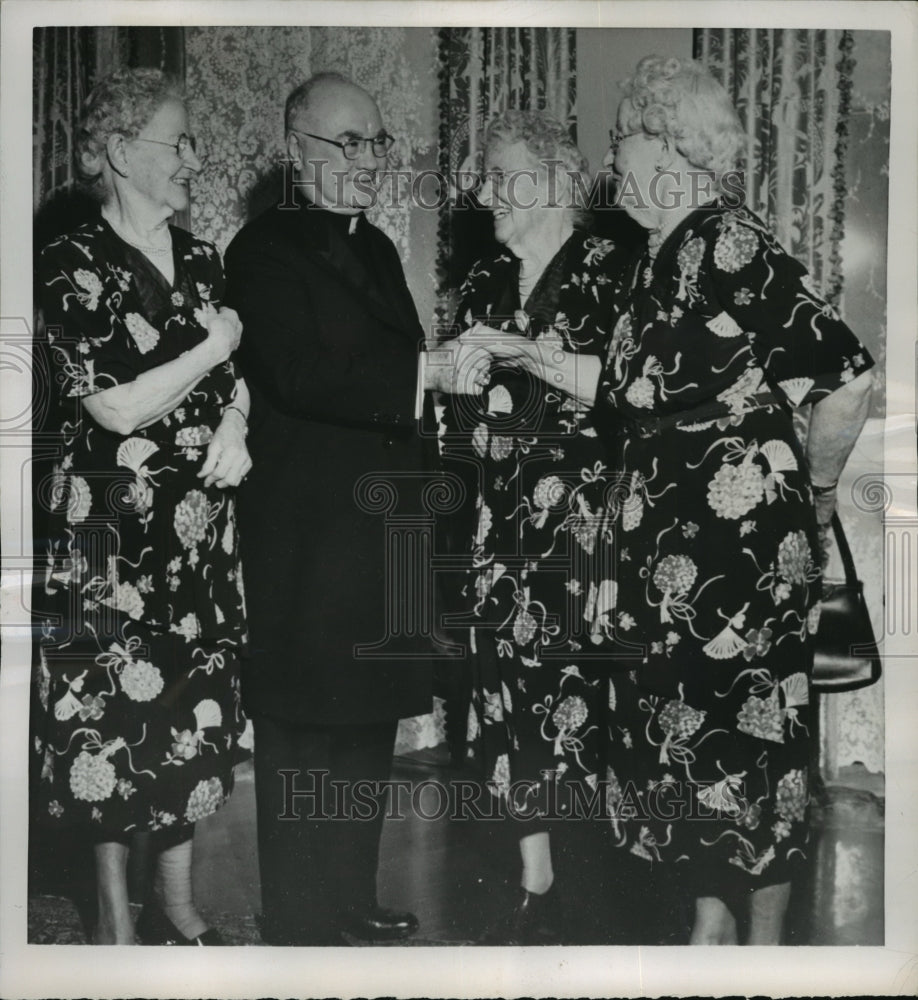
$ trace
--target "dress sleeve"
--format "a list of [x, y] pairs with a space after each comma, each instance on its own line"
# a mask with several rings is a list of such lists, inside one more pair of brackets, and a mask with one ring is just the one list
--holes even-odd
[[52, 365], [62, 399], [83, 397], [134, 380], [142, 367], [142, 355], [153, 348], [159, 340], [159, 332], [137, 313], [120, 316], [122, 297], [130, 282], [127, 273], [107, 266], [93, 255], [92, 241], [69, 237], [50, 244], [41, 254], [39, 265], [39, 296]]
[[725, 337], [745, 333], [772, 389], [782, 393], [794, 406], [817, 401], [870, 368], [874, 362], [867, 350], [838, 315], [814, 290], [805, 267], [783, 249], [766, 227], [751, 214], [738, 211], [715, 216], [708, 223], [705, 276], [711, 284], [710, 297], [722, 310], [708, 325]]

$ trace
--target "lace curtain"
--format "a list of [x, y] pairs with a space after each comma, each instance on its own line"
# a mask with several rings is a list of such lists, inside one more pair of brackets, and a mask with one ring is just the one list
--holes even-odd
[[[389, 157], [390, 170], [397, 171], [411, 166], [429, 147], [432, 139], [419, 124], [424, 95], [407, 56], [407, 29], [356, 27], [186, 27], [188, 114], [208, 156], [204, 182], [196, 185], [192, 202], [192, 232], [215, 243], [222, 252], [245, 221], [282, 197], [284, 178], [281, 164], [284, 156], [283, 105], [290, 91], [315, 71], [334, 70], [344, 73], [377, 98], [385, 125], [398, 139]], [[412, 213], [384, 196], [369, 217], [393, 239], [405, 260], [410, 259]]]
[[[437, 57], [439, 69], [439, 166], [443, 175], [454, 178], [480, 169], [480, 133], [492, 116], [507, 109], [546, 110], [568, 125], [576, 139], [576, 95], [575, 28], [444, 28], [439, 31]], [[451, 199], [442, 207], [439, 227], [437, 267], [439, 282], [438, 321], [450, 323], [454, 309], [453, 294], [475, 259], [483, 253], [492, 238], [490, 214], [477, 213], [463, 201], [454, 184]]]
[[752, 29], [746, 30], [705, 29], [696, 32], [695, 55], [730, 92], [746, 131], [746, 204], [769, 224], [783, 246], [807, 266], [815, 284], [834, 305], [838, 304], [842, 281], [839, 246], [843, 233], [844, 207], [844, 166], [852, 68], [850, 31]]
[[[878, 637], [883, 635], [883, 530], [881, 512], [858, 503], [854, 481], [866, 471], [881, 478], [882, 467], [872, 462], [870, 441], [881, 440], [884, 397], [882, 381], [885, 356], [885, 240], [888, 200], [889, 88], [888, 36], [883, 33], [824, 30], [733, 30], [707, 29], [695, 31], [695, 55], [730, 92], [746, 131], [746, 204], [769, 224], [784, 246], [808, 267], [816, 285], [864, 340], [877, 362], [873, 417], [839, 484], [840, 509]], [[844, 767], [856, 764], [878, 773], [884, 770], [883, 681], [871, 687], [822, 699], [823, 736], [820, 756], [827, 778], [834, 779]], [[837, 559], [829, 564], [828, 575], [838, 575]]]

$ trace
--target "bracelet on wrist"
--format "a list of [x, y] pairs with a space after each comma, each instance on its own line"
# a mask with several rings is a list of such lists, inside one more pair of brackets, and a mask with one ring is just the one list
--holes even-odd
[[818, 485], [811, 483], [811, 489], [815, 497], [827, 496], [837, 491], [838, 481], [835, 482], [827, 485]]
[[241, 408], [233, 403], [225, 407], [223, 413], [224, 417], [229, 411], [233, 410], [238, 413], [242, 418], [244, 426], [244, 434], [247, 434], [248, 430], [248, 420], [247, 416]]

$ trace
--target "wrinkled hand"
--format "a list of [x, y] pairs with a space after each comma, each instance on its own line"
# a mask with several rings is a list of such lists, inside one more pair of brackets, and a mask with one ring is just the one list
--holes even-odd
[[476, 323], [471, 327], [462, 333], [458, 339], [460, 344], [486, 349], [493, 358], [502, 359], [524, 359], [530, 357], [533, 342], [521, 334], [497, 330], [481, 323]]
[[454, 394], [480, 395], [490, 381], [490, 370], [493, 360], [491, 355], [481, 344], [462, 343], [458, 338], [439, 345], [428, 352], [426, 367], [426, 389]]
[[205, 461], [198, 474], [198, 478], [203, 478], [205, 486], [215, 485], [220, 489], [238, 486], [253, 465], [245, 443], [245, 422], [241, 414], [235, 410], [227, 410], [210, 443]]
[[214, 345], [218, 353], [219, 358], [218, 363], [227, 360], [238, 347], [242, 332], [242, 325], [237, 313], [231, 308], [221, 307], [218, 311], [211, 306], [203, 312], [201, 319], [208, 331], [208, 341]]
[[540, 334], [533, 340], [522, 334], [494, 329], [480, 323], [476, 323], [459, 337], [460, 343], [484, 346], [495, 359], [515, 361], [521, 367], [547, 382], [550, 373], [556, 370], [558, 364], [564, 357], [564, 341], [555, 331], [546, 331]]

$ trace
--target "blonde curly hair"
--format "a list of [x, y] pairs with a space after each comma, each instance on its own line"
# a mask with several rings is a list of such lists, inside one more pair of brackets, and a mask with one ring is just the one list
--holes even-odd
[[118, 70], [105, 77], [95, 85], [82, 106], [75, 141], [75, 157], [78, 174], [85, 188], [102, 202], [111, 194], [104, 175], [108, 139], [117, 133], [128, 138], [135, 138], [165, 101], [172, 99], [184, 102], [184, 91], [177, 81], [157, 69], [139, 68]]
[[668, 137], [693, 167], [712, 173], [716, 187], [720, 187], [724, 175], [740, 168], [745, 142], [745, 135], [732, 102], [722, 85], [694, 60], [649, 55], [640, 61], [633, 76], [623, 83], [625, 95], [619, 110], [619, 125], [624, 132], [642, 131], [648, 135]]

